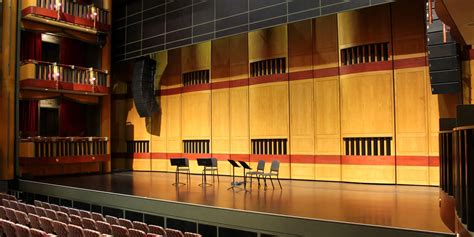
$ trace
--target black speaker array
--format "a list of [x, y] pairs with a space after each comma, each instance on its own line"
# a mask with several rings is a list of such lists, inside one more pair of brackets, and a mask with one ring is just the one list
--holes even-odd
[[[461, 68], [460, 47], [452, 37], [449, 32], [446, 32], [446, 39], [444, 39], [443, 28], [443, 23], [436, 14], [434, 8], [434, 2], [433, 0], [432, 13], [432, 24], [428, 22], [428, 13], [427, 15], [427, 44], [429, 68], [432, 94], [445, 94], [456, 93], [461, 90]], [[429, 11], [429, 6], [427, 3], [427, 14]]]
[[153, 113], [159, 110], [159, 107], [155, 97], [154, 79], [155, 75], [156, 65], [156, 61], [146, 57], [137, 59], [135, 63], [134, 68], [132, 84], [132, 93], [136, 109], [140, 117], [151, 117]]

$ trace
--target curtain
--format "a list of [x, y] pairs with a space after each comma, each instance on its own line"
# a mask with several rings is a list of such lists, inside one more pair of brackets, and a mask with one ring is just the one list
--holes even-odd
[[77, 103], [66, 99], [62, 99], [61, 101], [59, 115], [59, 132], [60, 136], [66, 137], [71, 136], [84, 136], [86, 133], [86, 122], [85, 109], [83, 104]]
[[20, 103], [20, 109], [19, 113], [20, 119], [20, 131], [21, 137], [30, 137], [37, 136], [38, 134], [38, 101], [34, 100], [21, 100]]
[[84, 43], [80, 41], [68, 38], [63, 37], [62, 39], [61, 37], [60, 48], [60, 64], [73, 65], [83, 67], [85, 67], [85, 52], [86, 48]]
[[21, 38], [21, 45], [20, 60], [27, 60], [29, 59], [36, 60], [40, 61], [42, 57], [42, 41], [41, 34], [39, 33], [26, 31], [22, 31]]

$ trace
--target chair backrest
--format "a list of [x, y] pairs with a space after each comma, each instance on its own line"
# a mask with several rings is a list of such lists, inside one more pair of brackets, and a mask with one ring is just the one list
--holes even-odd
[[17, 222], [15, 214], [15, 210], [11, 208], [5, 208], [6, 213], [8, 220], [9, 220], [15, 223], [16, 222]]
[[273, 160], [271, 164], [271, 167], [270, 172], [274, 172], [278, 173], [279, 172], [280, 162], [279, 160]]
[[34, 228], [30, 228], [30, 236], [33, 237], [46, 237], [47, 235], [47, 233], [39, 229]]
[[57, 219], [57, 220], [66, 224], [70, 224], [70, 220], [69, 216], [66, 213], [59, 211], [57, 213], [56, 211]]
[[128, 229], [133, 228], [133, 224], [130, 220], [122, 218], [119, 218], [119, 224], [122, 226], [126, 227]]
[[42, 202], [38, 200], [34, 200], [34, 205], [37, 207], [42, 207]]
[[101, 232], [96, 231], [87, 229], [85, 229], [84, 232], [84, 237], [101, 237]]
[[111, 225], [119, 225], [119, 222], [117, 217], [106, 215], [106, 222], [110, 224]]
[[70, 224], [68, 226], [67, 224], [69, 235], [69, 237], [84, 237], [84, 231], [82, 227]]
[[88, 211], [83, 210], [79, 210], [80, 214], [81, 217], [86, 218], [92, 219], [92, 216], [90, 212]]
[[82, 218], [80, 216], [71, 214], [70, 216], [69, 214], [70, 222], [70, 223], [78, 226], [83, 227]]
[[8, 199], [2, 199], [2, 205], [5, 207], [10, 207], [10, 204]]
[[144, 231], [145, 233], [149, 233], [150, 231], [150, 230], [147, 224], [142, 222], [137, 221], [133, 221], [133, 228], [135, 229]]
[[19, 224], [17, 224], [13, 227], [15, 227], [16, 235], [18, 237], [30, 237], [30, 229], [26, 226]]
[[202, 235], [195, 233], [189, 232], [185, 232], [184, 235], [186, 237], [202, 237]]
[[47, 217], [40, 217], [39, 220], [42, 231], [43, 230], [48, 233], [54, 233], [54, 230], [53, 223], [52, 219], [51, 219]]
[[123, 226], [117, 225], [112, 225], [112, 235], [115, 237], [129, 237], [129, 233], [127, 228]]
[[46, 202], [43, 202], [41, 203], [43, 208], [47, 209], [51, 209], [51, 205], [50, 204]]
[[58, 205], [54, 204], [49, 204], [51, 205], [51, 209], [57, 212], [62, 210], [60, 208]]
[[15, 211], [15, 215], [18, 223], [22, 225], [29, 226], [30, 224], [30, 222], [28, 216], [25, 212], [17, 211]]
[[0, 206], [0, 219], [6, 219], [8, 218], [6, 212], [5, 208], [4, 206]]
[[41, 229], [41, 225], [39, 219], [40, 217], [38, 215], [31, 213], [29, 213], [28, 216], [30, 223], [30, 227], [38, 229], [38, 230]]
[[106, 222], [101, 221], [97, 221], [96, 224], [97, 230], [101, 232], [99, 233], [108, 234], [108, 235], [112, 234], [112, 228], [110, 224]]
[[69, 208], [69, 213], [70, 215], [74, 215], [81, 216], [81, 214], [79, 210], [74, 208]]
[[9, 202], [10, 204], [10, 208], [17, 210], [19, 210], [18, 203], [19, 202], [11, 200]]
[[167, 228], [165, 230], [166, 232], [166, 236], [169, 237], [184, 237], [184, 234], [180, 231], [175, 229]]
[[53, 221], [53, 226], [55, 234], [56, 232], [57, 237], [67, 237], [69, 236], [69, 232], [67, 224], [57, 221]]
[[53, 220], [57, 220], [57, 216], [55, 211], [51, 209], [45, 209], [46, 214], [46, 218], [47, 217]]
[[45, 216], [47, 216], [46, 213], [45, 209], [41, 207], [36, 206], [35, 208], [36, 210], [36, 214], [39, 216], [47, 217]]
[[96, 221], [106, 221], [102, 214], [94, 212], [92, 212], [91, 215], [92, 215], [92, 219]]
[[0, 221], [2, 230], [6, 237], [7, 236], [16, 236], [15, 224], [13, 222], [6, 220], [1, 219]]
[[215, 158], [211, 158], [211, 166], [214, 167], [218, 167], [218, 160]]
[[166, 232], [164, 228], [160, 226], [154, 225], [148, 225], [149, 227], [149, 233], [157, 234], [161, 235], [166, 236]]
[[27, 214], [28, 213], [36, 214], [36, 211], [35, 206], [31, 205], [32, 204], [27, 204], [26, 206], [27, 210]]
[[84, 229], [97, 230], [96, 226], [96, 222], [93, 219], [84, 217], [83, 219], [82, 217], [82, 221], [83, 227]]
[[144, 231], [135, 229], [131, 229], [127, 230], [129, 231], [129, 236], [132, 237], [147, 237], [147, 235]]
[[264, 171], [265, 165], [265, 161], [263, 160], [259, 160], [257, 166], [257, 171]]
[[60, 210], [61, 211], [69, 215], [70, 213], [69, 212], [69, 208], [68, 208], [64, 206], [59, 206]]
[[23, 212], [28, 213], [28, 211], [27, 207], [25, 203], [18, 202], [17, 204], [18, 206], [18, 210]]

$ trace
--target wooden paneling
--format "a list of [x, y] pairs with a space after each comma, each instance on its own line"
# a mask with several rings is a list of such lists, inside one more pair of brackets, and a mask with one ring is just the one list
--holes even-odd
[[313, 65], [314, 69], [320, 69], [338, 67], [339, 63], [339, 56], [338, 33], [337, 29], [338, 27], [338, 15], [331, 15], [314, 19], [313, 30], [314, 35], [313, 52]]
[[211, 61], [211, 41], [201, 43], [181, 48], [181, 53], [182, 73], [201, 70], [210, 69]]
[[261, 30], [252, 31], [248, 33], [249, 42], [249, 61], [252, 62], [266, 59], [283, 57], [287, 57], [288, 52], [287, 31], [287, 25], [283, 25], [275, 27]]

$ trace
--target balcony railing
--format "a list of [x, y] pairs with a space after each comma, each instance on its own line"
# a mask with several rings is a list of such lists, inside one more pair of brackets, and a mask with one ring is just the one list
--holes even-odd
[[24, 158], [39, 158], [64, 157], [87, 156], [99, 156], [108, 154], [107, 143], [108, 145], [108, 138], [102, 137], [33, 137], [35, 138], [22, 139], [20, 147], [21, 152], [20, 156]]
[[71, 0], [36, 0], [36, 6], [39, 7], [57, 11], [58, 9], [61, 13], [65, 13], [70, 15], [87, 19], [92, 21], [96, 21], [104, 24], [108, 24], [108, 12], [100, 7], [89, 5], [80, 4]]
[[[72, 65], [66, 65], [40, 61], [29, 60], [23, 62], [20, 69], [20, 84], [22, 88], [31, 86], [30, 80], [41, 81], [47, 82], [47, 87], [53, 89], [61, 89], [68, 90], [68, 87], [61, 85], [66, 84], [86, 85], [85, 91], [95, 93], [104, 93], [104, 88], [109, 87], [109, 83], [108, 72], [90, 68], [79, 67]], [[27, 82], [22, 83], [23, 81]]]

